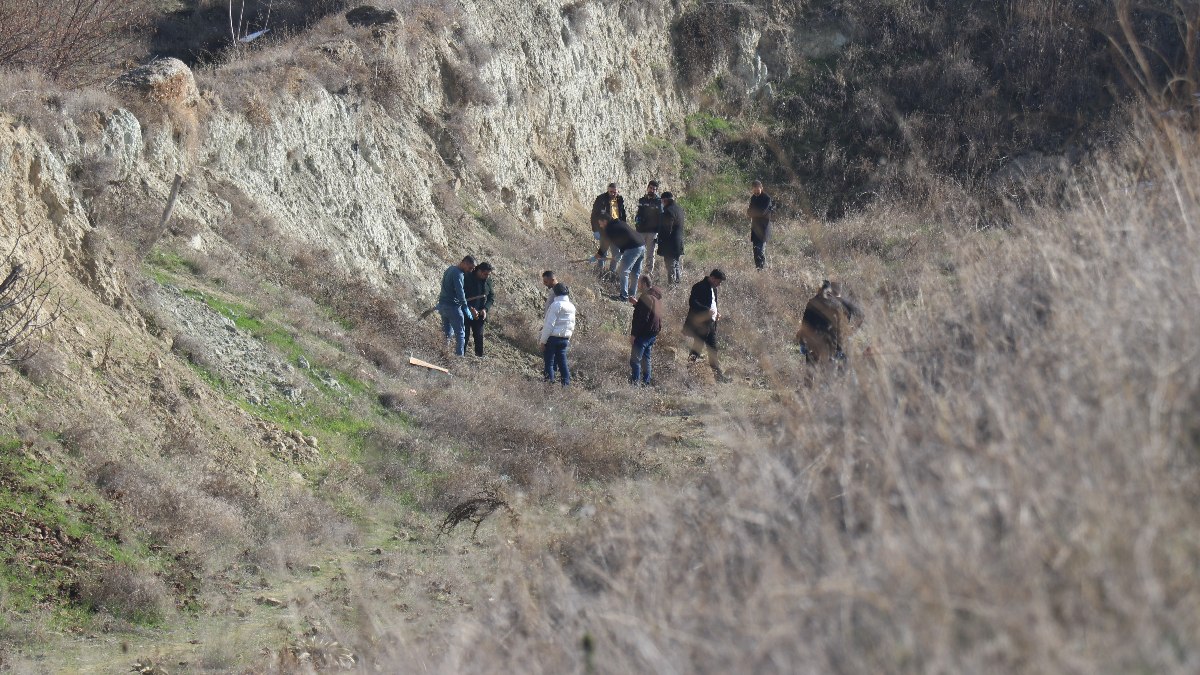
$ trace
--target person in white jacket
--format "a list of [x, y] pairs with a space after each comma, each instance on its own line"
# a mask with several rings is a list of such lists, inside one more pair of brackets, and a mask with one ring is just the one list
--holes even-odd
[[553, 286], [553, 299], [547, 308], [542, 330], [539, 337], [539, 342], [544, 355], [544, 377], [547, 382], [554, 382], [556, 370], [561, 374], [561, 382], [564, 387], [570, 384], [570, 374], [566, 357], [569, 341], [575, 326], [576, 308], [570, 300], [568, 287], [561, 282]]

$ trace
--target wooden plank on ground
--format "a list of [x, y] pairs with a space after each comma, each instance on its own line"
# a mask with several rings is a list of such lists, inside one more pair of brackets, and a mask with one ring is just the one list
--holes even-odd
[[448, 374], [451, 372], [447, 369], [411, 356], [410, 355], [409, 364], [422, 367], [433, 370], [439, 371]]

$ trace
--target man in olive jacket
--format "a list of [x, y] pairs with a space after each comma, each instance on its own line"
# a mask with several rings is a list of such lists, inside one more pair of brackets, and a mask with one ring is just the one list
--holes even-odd
[[591, 224], [594, 238], [599, 248], [593, 262], [602, 261], [606, 254], [606, 245], [602, 238], [603, 227], [611, 220], [618, 220], [625, 221], [627, 216], [623, 197], [619, 193], [617, 183], [610, 183], [606, 192], [600, 194], [594, 199], [591, 215]]
[[673, 193], [665, 192], [662, 197], [664, 208], [661, 220], [658, 249], [658, 254], [664, 257], [668, 282], [672, 284], [680, 284], [682, 275], [681, 258], [684, 251], [684, 231], [685, 213], [682, 207], [676, 203]]
[[494, 267], [486, 261], [479, 264], [471, 274], [464, 275], [464, 291], [468, 301], [468, 305], [474, 312], [474, 318], [466, 322], [466, 343], [469, 344], [474, 338], [474, 350], [477, 357], [484, 357], [484, 324], [491, 310], [494, 300], [493, 284], [490, 275]]

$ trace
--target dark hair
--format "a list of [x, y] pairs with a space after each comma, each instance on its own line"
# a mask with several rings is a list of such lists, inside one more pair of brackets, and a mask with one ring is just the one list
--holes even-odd
[[674, 194], [670, 191], [666, 191], [661, 195], [661, 199], [665, 201], [675, 201]]
[[555, 277], [555, 272], [551, 270], [546, 270], [542, 272], [542, 277], [545, 278], [551, 278]]
[[560, 282], [553, 287], [553, 292], [555, 296], [561, 296], [569, 294], [569, 290], [567, 285]]
[[659, 182], [656, 180], [651, 180], [648, 182], [648, 186], [652, 186], [656, 188], [660, 186]]
[[611, 189], [612, 188], [616, 188], [617, 186], [617, 185], [614, 181], [613, 183], [609, 183], [607, 187]]
[[475, 259], [470, 255], [468, 255], [463, 258], [461, 262], [463, 262], [467, 263], [471, 265], [475, 265], [476, 263]]
[[486, 261], [479, 264], [476, 268], [476, 270], [481, 271], [493, 271], [494, 267], [488, 262]]
[[653, 281], [652, 277], [648, 274], [644, 274], [639, 277], [639, 282], [645, 282], [647, 286], [653, 286]]
[[757, 180], [757, 179], [751, 182], [752, 187], [763, 187], [763, 184], [761, 180]]
[[711, 270], [709, 276], [723, 282], [726, 278], [725, 274], [718, 268]]

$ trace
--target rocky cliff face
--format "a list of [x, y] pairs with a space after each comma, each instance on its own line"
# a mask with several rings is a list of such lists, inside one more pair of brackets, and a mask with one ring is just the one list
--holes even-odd
[[[93, 160], [112, 166], [109, 187], [164, 203], [174, 172], [187, 177], [176, 214], [210, 226], [233, 211], [231, 190], [275, 223], [282, 235], [331, 252], [340, 263], [371, 278], [429, 291], [436, 276], [429, 273], [466, 248], [449, 234], [455, 223], [443, 203], [451, 197], [486, 212], [501, 208], [531, 229], [565, 216], [585, 229], [587, 203], [613, 179], [633, 195], [650, 176], [672, 180], [678, 159], [673, 152], [647, 152], [649, 138], [678, 136], [690, 105], [674, 86], [669, 6], [492, 0], [468, 5], [445, 26], [418, 40], [413, 36], [424, 28], [419, 16], [394, 16], [371, 28], [338, 27], [350, 37], [302, 47], [314, 63], [360, 66], [365, 62], [362, 31], [373, 30], [372, 44], [396, 65], [387, 106], [369, 97], [352, 81], [342, 88], [304, 86], [291, 67], [268, 72], [275, 100], [263, 110], [242, 110], [210, 89], [216, 83], [243, 77], [235, 66], [206, 73], [197, 92], [190, 73], [178, 62], [162, 64], [123, 79], [124, 99], [139, 115], [120, 109], [101, 111], [98, 134], [84, 134], [67, 120], [66, 142], [53, 151], [10, 121], [0, 131], [2, 210], [6, 238], [18, 222], [52, 224], [58, 241], [82, 277], [104, 276], [84, 254], [83, 239], [99, 224], [88, 220], [85, 195], [72, 180], [73, 170]], [[119, 279], [111, 275], [93, 284], [110, 298], [118, 296]], [[216, 245], [214, 233], [203, 228], [190, 242], [200, 250]]]

